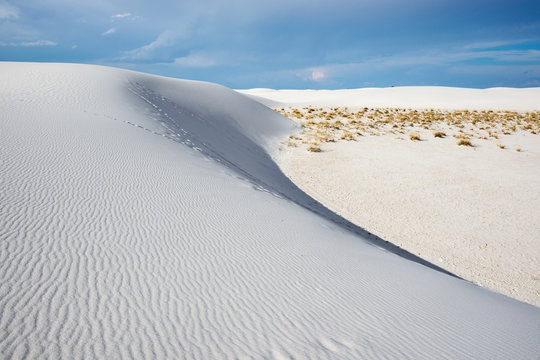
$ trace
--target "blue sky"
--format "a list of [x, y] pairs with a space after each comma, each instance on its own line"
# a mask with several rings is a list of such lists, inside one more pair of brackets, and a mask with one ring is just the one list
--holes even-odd
[[120, 67], [167, 76], [216, 82], [234, 88], [266, 87], [271, 88], [347, 88], [416, 85], [434, 85], [482, 88], [500, 86], [521, 87], [540, 86], [540, 1], [458, 0], [355, 0], [312, 1], [302, 0], [275, 0], [271, 1], [241, 0], [218, 1], [126, 0], [0, 0], [0, 60], [92, 63]]

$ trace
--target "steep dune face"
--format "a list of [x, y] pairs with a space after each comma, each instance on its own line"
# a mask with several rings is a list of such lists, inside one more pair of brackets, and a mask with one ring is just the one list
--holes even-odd
[[233, 358], [244, 356], [286, 358], [532, 358], [537, 355], [540, 314], [538, 309], [487, 291], [382, 250], [332, 222], [303, 208], [310, 199], [287, 181], [271, 159], [278, 140], [290, 131], [292, 125], [275, 113], [227, 89], [211, 84], [166, 79], [122, 70], [84, 65], [1, 63], [0, 68], [0, 355], [7, 358]]
[[226, 166], [240, 176], [252, 182], [254, 186], [278, 193], [290, 193], [295, 186], [281, 172], [272, 158], [278, 147], [279, 141], [294, 131], [294, 124], [267, 108], [223, 87], [213, 84], [174, 80], [140, 75], [130, 80], [129, 89], [139, 100], [138, 106], [163, 127], [161, 132], [166, 136], [189, 147]]

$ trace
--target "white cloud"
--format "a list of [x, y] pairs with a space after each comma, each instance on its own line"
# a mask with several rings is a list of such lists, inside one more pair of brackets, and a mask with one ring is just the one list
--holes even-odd
[[115, 28], [111, 28], [106, 31], [101, 34], [104, 35], [104, 36], [112, 34], [116, 32], [116, 29]]
[[39, 41], [22, 42], [18, 43], [14, 42], [1, 42], [0, 40], [0, 46], [7, 46], [18, 47], [20, 46], [25, 47], [46, 46], [56, 46], [57, 44], [58, 43], [48, 40], [37, 40]]
[[[298, 77], [306, 81], [313, 81], [320, 82], [331, 79], [343, 77], [353, 74], [364, 74], [368, 75], [377, 72], [391, 71], [402, 68], [411, 68], [425, 66], [444, 67], [448, 66], [461, 69], [500, 69], [504, 72], [510, 69], [531, 68], [537, 68], [540, 63], [540, 50], [490, 50], [474, 51], [436, 51], [420, 54], [406, 53], [383, 57], [369, 58], [359, 62], [349, 63], [336, 63], [300, 69], [289, 70], [289, 74], [293, 72]], [[479, 64], [474, 66], [474, 61], [485, 61], [486, 59], [491, 61], [494, 65]]]
[[123, 18], [130, 17], [131, 15], [131, 13], [127, 12], [128, 13], [123, 13], [117, 14], [112, 16], [112, 18]]
[[321, 70], [313, 70], [311, 74], [311, 79], [314, 81], [318, 81], [316, 82], [323, 81], [326, 77], [325, 72]]
[[472, 51], [442, 52], [435, 52], [415, 55], [409, 54], [399, 54], [388, 57], [381, 57], [367, 60], [363, 62], [351, 64], [346, 64], [336, 65], [339, 67], [353, 67], [366, 65], [379, 67], [394, 67], [416, 65], [444, 65], [460, 63], [460, 62], [487, 59], [497, 62], [506, 63], [515, 63], [540, 62], [540, 50], [530, 50], [494, 50]]
[[184, 57], [179, 57], [174, 60], [174, 65], [185, 67], [200, 68], [211, 67], [216, 65], [219, 63], [214, 59], [202, 54], [191, 53]]
[[124, 55], [119, 58], [125, 60], [139, 61], [158, 60], [161, 56], [165, 49], [172, 47], [177, 41], [181, 36], [170, 31], [164, 31], [153, 41], [150, 43], [141, 47], [128, 51], [124, 52]]
[[110, 17], [114, 20], [119, 19], [136, 20], [141, 18], [140, 17], [135, 15], [133, 15], [129, 12], [124, 12], [126, 13], [121, 13], [113, 15]]
[[18, 45], [25, 47], [44, 46], [56, 46], [57, 44], [58, 43], [48, 40], [39, 40], [35, 41], [27, 42], [22, 42]]
[[529, 41], [527, 40], [504, 40], [500, 41], [477, 42], [465, 45], [462, 49], [468, 50], [472, 50], [491, 49], [497, 47], [512, 45], [520, 44]]
[[475, 53], [480, 57], [482, 56], [494, 59], [494, 60], [504, 62], [531, 62], [540, 63], [540, 50], [531, 49], [529, 50], [516, 50], [494, 51], [487, 51]]
[[330, 64], [328, 65], [305, 68], [301, 69], [297, 69], [290, 71], [285, 70], [290, 74], [294, 71], [294, 76], [303, 80], [306, 81], [322, 82], [326, 80], [330, 79], [335, 72], [336, 68], [340, 68], [344, 65], [340, 64]]
[[9, 4], [4, 2], [0, 2], [0, 19], [15, 19], [19, 18], [19, 13], [18, 9]]

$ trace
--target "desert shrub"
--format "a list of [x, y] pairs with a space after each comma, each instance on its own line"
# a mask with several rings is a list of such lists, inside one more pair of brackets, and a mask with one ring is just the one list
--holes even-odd
[[409, 139], [413, 141], [417, 141], [421, 140], [420, 136], [417, 134], [410, 134], [409, 138], [411, 138]]
[[297, 147], [297, 144], [291, 141], [288, 141], [286, 145], [289, 147]]
[[447, 135], [445, 133], [441, 131], [438, 131], [433, 134], [435, 136], [433, 137], [439, 138], [443, 138]]
[[471, 147], [473, 146], [471, 142], [469, 142], [471, 141], [466, 139], [462, 139], [456, 144], [459, 146], [471, 146]]
[[323, 150], [318, 146], [311, 146], [306, 150], [309, 152], [320, 152]]

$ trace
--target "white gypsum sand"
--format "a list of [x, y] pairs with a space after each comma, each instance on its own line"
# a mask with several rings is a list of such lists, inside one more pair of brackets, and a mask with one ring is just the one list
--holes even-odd
[[241, 92], [272, 108], [280, 107], [285, 105], [300, 107], [305, 105], [332, 107], [337, 106], [362, 107], [380, 107], [427, 109], [465, 109], [488, 110], [510, 110], [523, 111], [540, 110], [538, 105], [540, 93], [540, 87], [534, 88], [499, 88], [477, 89], [425, 86], [418, 87], [410, 86], [408, 87], [373, 88], [333, 90], [284, 90], [260, 89], [238, 90]]
[[335, 218], [303, 193], [282, 174], [273, 159], [279, 143], [294, 129], [291, 121], [233, 91], [214, 84], [171, 79], [105, 67], [68, 64], [0, 63], [0, 322], [0, 357], [13, 359], [26, 358], [368, 358], [463, 359], [532, 358], [538, 355], [539, 309], [492, 292], [397, 255], [328, 218]]
[[[382, 136], [357, 136], [351, 141], [331, 142], [315, 145], [323, 151], [315, 153], [305, 151], [310, 145], [297, 140], [311, 133], [296, 136], [285, 150], [280, 163], [285, 173], [307, 193], [354, 223], [399, 246], [468, 280], [528, 303], [540, 306], [540, 224], [537, 220], [540, 209], [540, 137], [534, 131], [510, 130], [511, 125], [489, 124], [485, 131], [483, 126], [427, 124], [435, 129], [405, 126], [396, 119], [373, 129], [367, 126], [362, 128], [362, 134], [378, 134]], [[414, 87], [397, 88], [321, 91], [308, 91], [256, 89], [245, 93], [259, 95], [259, 100], [277, 108], [292, 106], [303, 111], [302, 118], [296, 109], [291, 119], [305, 121], [305, 116], [326, 110], [329, 114], [337, 106], [348, 106], [350, 114], [366, 105], [390, 109], [399, 106], [420, 111], [424, 109], [469, 110], [503, 109], [525, 112], [539, 110], [540, 88], [518, 89], [490, 89], [484, 90]], [[474, 147], [457, 146], [458, 139], [450, 134], [471, 136]], [[434, 138], [435, 130], [443, 130], [445, 138]], [[320, 134], [325, 136], [332, 127], [331, 122]], [[409, 141], [412, 134], [419, 135], [421, 141]], [[320, 109], [309, 113], [303, 107]]]

